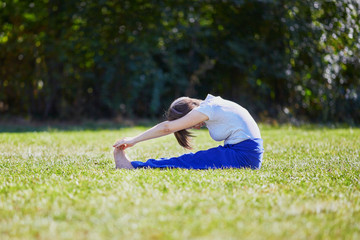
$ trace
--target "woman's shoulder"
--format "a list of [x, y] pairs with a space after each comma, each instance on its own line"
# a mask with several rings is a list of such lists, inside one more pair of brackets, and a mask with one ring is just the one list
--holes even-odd
[[201, 106], [205, 108], [210, 108], [213, 110], [211, 111], [219, 112], [234, 113], [239, 114], [237, 113], [246, 110], [242, 106], [235, 102], [230, 100], [224, 99], [220, 96], [214, 96], [210, 94], [208, 94], [206, 98], [200, 105]]
[[208, 94], [204, 101], [201, 103], [206, 104], [210, 104], [215, 103], [223, 99], [219, 96], [213, 96], [212, 94]]

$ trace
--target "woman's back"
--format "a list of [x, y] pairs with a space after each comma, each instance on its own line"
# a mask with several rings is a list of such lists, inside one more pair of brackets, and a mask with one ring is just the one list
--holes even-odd
[[224, 144], [235, 144], [243, 141], [248, 139], [252, 139], [261, 138], [260, 131], [256, 123], [252, 117], [247, 110], [236, 103], [228, 100], [223, 99], [220, 97], [215, 97], [209, 94], [205, 100], [200, 104], [200, 106], [194, 109], [205, 114], [209, 117], [209, 120], [205, 122], [211, 136], [214, 140], [219, 141], [225, 141]]

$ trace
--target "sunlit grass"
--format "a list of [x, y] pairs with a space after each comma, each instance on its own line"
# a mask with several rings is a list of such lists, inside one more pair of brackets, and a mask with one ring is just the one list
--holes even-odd
[[[297, 128], [261, 126], [265, 150], [263, 168], [258, 171], [233, 169], [227, 170], [166, 170], [140, 169], [132, 171], [114, 169], [111, 144], [122, 136], [133, 136], [146, 128], [140, 127], [116, 130], [56, 131], [0, 133], [0, 239], [360, 239], [360, 130], [351, 128], [333, 129], [310, 127]], [[185, 152], [176, 142], [173, 135], [139, 144], [128, 150], [128, 156], [134, 160], [180, 155]], [[194, 151], [220, 145], [210, 139], [206, 131], [197, 131]]]

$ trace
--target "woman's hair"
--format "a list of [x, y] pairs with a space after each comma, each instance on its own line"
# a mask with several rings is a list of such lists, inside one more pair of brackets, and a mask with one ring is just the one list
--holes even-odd
[[[170, 106], [166, 114], [166, 117], [168, 121], [172, 121], [180, 118], [184, 116], [191, 111], [191, 110], [200, 105], [201, 101], [202, 100], [185, 97], [181, 97], [177, 99], [170, 105]], [[191, 149], [190, 140], [193, 136], [188, 130], [184, 129], [174, 133], [175, 136], [179, 144], [183, 147], [189, 149]]]

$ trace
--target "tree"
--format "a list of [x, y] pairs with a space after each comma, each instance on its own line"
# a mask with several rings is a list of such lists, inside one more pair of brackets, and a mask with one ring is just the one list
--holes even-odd
[[143, 0], [105, 1], [62, 1], [58, 0], [10, 1], [1, 0], [0, 5], [0, 115], [19, 115], [31, 118], [59, 118], [64, 119], [88, 117], [110, 117], [120, 114], [128, 116], [154, 117], [159, 116], [173, 99], [179, 96], [205, 97], [208, 92], [221, 95], [245, 105], [258, 116], [277, 118], [284, 116], [324, 122], [331, 121], [360, 123], [360, 111], [354, 111], [360, 107], [360, 70], [359, 2], [355, 0], [331, 1], [253, 0], [197, 1], [147, 1]]

